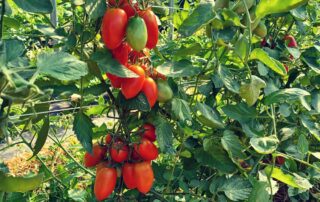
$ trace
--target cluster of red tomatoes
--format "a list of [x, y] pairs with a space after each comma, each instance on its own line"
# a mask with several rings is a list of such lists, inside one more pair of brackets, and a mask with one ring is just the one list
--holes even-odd
[[151, 164], [151, 161], [156, 159], [158, 156], [158, 149], [153, 143], [156, 139], [155, 127], [151, 124], [146, 123], [141, 130], [139, 143], [130, 144], [119, 137], [109, 134], [108, 133], [105, 139], [105, 143], [101, 144], [95, 144], [93, 147], [93, 152], [92, 154], [88, 152], [84, 155], [84, 163], [85, 167], [96, 167], [96, 178], [94, 188], [95, 197], [99, 200], [103, 200], [109, 197], [110, 194], [114, 191], [117, 182], [117, 178], [122, 176], [122, 180], [128, 189], [136, 189], [140, 192], [146, 194], [152, 187], [154, 179], [154, 175]]
[[157, 85], [154, 79], [164, 79], [166, 78], [147, 65], [146, 59], [150, 58], [149, 50], [154, 48], [157, 45], [159, 33], [158, 28], [157, 17], [150, 8], [140, 8], [138, 3], [133, 4], [131, 0], [121, 0], [117, 1], [113, 0], [109, 0], [109, 7], [104, 16], [101, 31], [102, 38], [105, 45], [111, 52], [114, 59], [115, 59], [121, 64], [125, 66], [139, 76], [136, 78], [121, 78], [110, 73], [106, 74], [114, 88], [121, 88], [122, 93], [127, 100], [136, 97], [141, 91], [145, 94], [149, 103], [150, 107], [153, 107], [157, 100], [158, 94], [158, 90]]

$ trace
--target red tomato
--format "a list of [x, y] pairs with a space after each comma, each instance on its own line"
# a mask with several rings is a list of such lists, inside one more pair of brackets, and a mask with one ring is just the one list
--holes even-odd
[[145, 73], [143, 69], [139, 66], [135, 65], [132, 65], [128, 67], [128, 68], [139, 76], [138, 78], [124, 78], [122, 79], [121, 90], [122, 93], [126, 99], [130, 99], [138, 95], [142, 88], [145, 80]]
[[123, 179], [125, 184], [128, 189], [132, 189], [136, 188], [136, 185], [134, 173], [134, 164], [129, 163], [125, 163], [122, 168], [122, 173]]
[[285, 162], [285, 158], [281, 156], [277, 156], [276, 158], [276, 162], [280, 165], [283, 165]]
[[107, 76], [111, 83], [112, 87], [116, 88], [120, 88], [122, 83], [123, 78], [122, 80], [122, 78], [112, 74], [108, 73], [106, 73]]
[[157, 100], [158, 92], [157, 84], [156, 83], [151, 77], [147, 77], [145, 80], [141, 91], [146, 95], [148, 102], [151, 108], [154, 106]]
[[108, 0], [109, 6], [113, 7], [114, 6], [123, 4], [125, 0]]
[[111, 168], [105, 167], [103, 168], [101, 168], [97, 173], [95, 182], [94, 187], [94, 192], [97, 199], [97, 200], [101, 201], [109, 197], [109, 196], [113, 191], [115, 189], [117, 177], [117, 173], [115, 168]]
[[138, 4], [133, 5], [133, 7], [131, 6], [129, 2], [125, 2], [127, 3], [122, 4], [121, 8], [126, 12], [127, 16], [128, 19], [135, 15], [137, 13], [135, 12], [139, 10]]
[[112, 138], [111, 134], [107, 134], [106, 137], [106, 144], [109, 145], [111, 143], [112, 139]]
[[156, 146], [149, 140], [145, 138], [142, 138], [141, 143], [134, 148], [138, 154], [139, 154], [141, 158], [147, 161], [150, 161], [156, 159], [158, 156], [158, 150]]
[[139, 154], [137, 153], [138, 149], [138, 145], [137, 144], [133, 144], [133, 148], [134, 148], [132, 151], [131, 155], [131, 159], [134, 160], [139, 161], [137, 160], [142, 160]]
[[143, 134], [142, 133], [142, 137], [147, 139], [153, 142], [156, 140], [156, 134], [154, 125], [146, 123], [146, 124], [143, 125], [143, 129], [145, 130]]
[[137, 188], [140, 192], [145, 194], [151, 190], [154, 179], [154, 175], [150, 162], [146, 161], [143, 162], [134, 164], [134, 174]]
[[147, 27], [148, 37], [147, 43], [146, 46], [147, 48], [152, 49], [157, 45], [159, 33], [157, 20], [156, 17], [156, 16], [151, 9], [150, 7], [149, 9], [142, 11], [139, 12], [139, 16], [145, 21]]
[[122, 142], [120, 141], [118, 141], [114, 143], [110, 149], [110, 154], [113, 161], [120, 163], [126, 160], [127, 160], [129, 151], [129, 147]]
[[286, 70], [287, 74], [289, 72], [289, 68], [285, 63], [284, 66]]
[[128, 23], [127, 16], [124, 10], [117, 8], [110, 8], [112, 9], [107, 9], [107, 10], [103, 18], [103, 21], [101, 31], [102, 38], [107, 48], [112, 49], [114, 49], [120, 46], [125, 36], [127, 23]]
[[119, 47], [111, 51], [114, 59], [116, 59], [119, 63], [123, 65], [127, 65], [128, 64], [129, 54], [129, 53], [131, 50], [130, 46], [125, 42], [123, 42]]
[[286, 42], [288, 47], [297, 47], [298, 46], [296, 41], [294, 37], [290, 35], [286, 35], [284, 38], [285, 42]]
[[105, 147], [101, 147], [101, 146], [97, 144], [93, 146], [93, 154], [86, 152], [84, 156], [84, 163], [85, 167], [93, 167], [97, 165], [105, 156], [105, 154], [107, 150]]
[[102, 162], [98, 164], [97, 163], [96, 170], [96, 174], [103, 168], [110, 166], [108, 165], [110, 164], [106, 162]]

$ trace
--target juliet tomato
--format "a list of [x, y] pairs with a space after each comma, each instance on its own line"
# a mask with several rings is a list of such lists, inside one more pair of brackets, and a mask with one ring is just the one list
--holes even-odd
[[153, 49], [157, 45], [159, 34], [158, 25], [156, 16], [151, 9], [151, 8], [146, 9], [148, 10], [141, 11], [139, 12], [139, 16], [144, 19], [147, 29], [148, 37], [146, 47], [150, 49]]
[[112, 138], [111, 134], [107, 134], [106, 137], [106, 144], [109, 145], [111, 143], [112, 139]]
[[142, 91], [145, 95], [147, 98], [149, 104], [151, 108], [154, 106], [157, 100], [158, 94], [158, 90], [156, 82], [150, 77], [147, 77], [144, 82], [142, 89]]
[[93, 167], [97, 165], [103, 159], [105, 155], [107, 150], [106, 148], [101, 146], [97, 144], [93, 146], [93, 153], [86, 152], [84, 156], [84, 163], [85, 167]]
[[134, 16], [139, 9], [138, 4], [132, 5], [134, 6], [130, 5], [130, 3], [128, 2], [126, 2], [122, 4], [121, 7], [125, 12], [126, 12], [127, 16], [128, 19]]
[[128, 68], [139, 76], [138, 78], [124, 78], [122, 79], [121, 90], [122, 93], [126, 99], [130, 99], [138, 95], [142, 88], [145, 80], [145, 73], [143, 69], [139, 66], [135, 65], [132, 65], [128, 67]]
[[103, 18], [103, 21], [101, 31], [102, 38], [107, 48], [112, 49], [114, 49], [120, 46], [125, 36], [127, 24], [128, 22], [127, 15], [124, 10], [117, 8], [110, 8], [112, 9], [107, 9], [107, 10]]
[[158, 150], [156, 146], [149, 140], [145, 138], [142, 138], [141, 143], [134, 148], [138, 154], [139, 154], [142, 159], [148, 161], [155, 160], [158, 156]]
[[128, 43], [134, 50], [139, 51], [140, 51], [145, 48], [146, 44], [147, 44], [148, 34], [146, 25], [145, 21], [141, 18], [137, 16], [133, 17], [131, 17], [128, 22], [128, 25], [126, 31], [126, 39]]
[[112, 87], [116, 88], [120, 88], [122, 83], [123, 78], [117, 76], [109, 73], [106, 73], [106, 75], [110, 81], [112, 86]]
[[145, 194], [149, 192], [152, 187], [154, 179], [154, 175], [150, 162], [146, 161], [143, 162], [134, 164], [134, 173], [136, 185], [138, 191]]
[[146, 123], [146, 124], [143, 125], [144, 133], [143, 131], [142, 137], [147, 139], [153, 142], [156, 140], [156, 134], [154, 125]]
[[128, 189], [132, 189], [136, 188], [136, 185], [134, 173], [134, 164], [129, 163], [125, 163], [122, 168], [122, 173], [123, 179], [125, 184]]
[[129, 54], [131, 50], [131, 47], [125, 42], [123, 42], [119, 47], [111, 51], [113, 56], [113, 58], [115, 58], [119, 63], [123, 65], [127, 65], [128, 64]]
[[298, 46], [296, 41], [294, 37], [290, 35], [286, 35], [285, 37], [284, 35], [284, 39], [287, 44], [288, 47], [297, 47]]
[[96, 175], [96, 178], [94, 186], [94, 192], [97, 199], [97, 200], [101, 201], [109, 197], [109, 196], [113, 191], [115, 189], [117, 177], [117, 172], [115, 168], [111, 168], [105, 167], [99, 170]]
[[120, 163], [128, 159], [129, 147], [122, 142], [121, 141], [117, 141], [111, 146], [110, 151], [111, 158], [116, 162]]

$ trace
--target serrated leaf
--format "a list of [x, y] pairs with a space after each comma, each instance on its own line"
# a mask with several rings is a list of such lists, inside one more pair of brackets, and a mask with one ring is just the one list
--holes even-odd
[[126, 109], [131, 110], [137, 110], [147, 112], [149, 112], [151, 109], [148, 101], [147, 98], [143, 92], [140, 92], [137, 96], [131, 99], [127, 100], [122, 94], [118, 96], [120, 101], [119, 100], [120, 105], [125, 107]]
[[305, 51], [302, 54], [302, 61], [306, 63], [310, 68], [318, 74], [320, 74], [320, 63], [319, 59], [320, 55], [320, 50], [318, 49], [314, 46], [314, 47], [309, 48]]
[[167, 153], [172, 153], [174, 152], [173, 145], [173, 133], [172, 128], [169, 122], [165, 119], [161, 117], [157, 117], [155, 121], [154, 122], [156, 130], [156, 134], [158, 143], [160, 148], [162, 152]]
[[253, 75], [251, 78], [251, 83], [249, 84], [245, 84], [240, 87], [240, 91], [239, 95], [244, 99], [245, 99], [248, 105], [251, 106], [255, 104], [259, 97], [261, 89], [266, 87], [266, 85], [265, 81], [256, 76]]
[[223, 66], [221, 64], [218, 69], [218, 74], [220, 78], [228, 90], [232, 91], [233, 92], [238, 94], [239, 92], [240, 86], [239, 84], [232, 73], [228, 70], [229, 69]]
[[257, 48], [252, 51], [249, 59], [252, 60], [258, 60], [277, 73], [281, 75], [286, 75], [287, 73], [285, 68], [283, 64], [275, 59], [269, 56], [263, 49]]
[[88, 71], [88, 68], [86, 63], [80, 60], [74, 56], [64, 52], [53, 52], [51, 53], [47, 52], [39, 55], [37, 59], [37, 65], [39, 73], [45, 74], [59, 80], [74, 80], [79, 79], [83, 76], [87, 75]]
[[298, 142], [297, 147], [300, 153], [303, 154], [307, 154], [309, 150], [309, 143], [307, 139], [304, 134], [300, 134], [299, 139], [298, 137]]
[[16, 59], [21, 56], [24, 52], [25, 51], [25, 47], [22, 41], [14, 39], [10, 39], [8, 40], [4, 40], [5, 59], [5, 61], [8, 63]]
[[90, 152], [91, 154], [92, 150], [92, 145], [93, 129], [94, 125], [89, 117], [86, 115], [81, 111], [79, 111], [75, 116], [74, 118], [73, 129], [78, 139], [86, 151]]
[[319, 141], [320, 141], [320, 131], [319, 127], [317, 127], [315, 123], [308, 117], [304, 115], [300, 117], [301, 122], [303, 126], [309, 130], [309, 131], [314, 137], [315, 138]]
[[174, 115], [180, 120], [184, 122], [188, 120], [192, 120], [190, 107], [189, 106], [188, 102], [187, 102], [184, 100], [176, 98], [173, 98], [171, 102], [171, 109]]
[[289, 88], [285, 89], [282, 89], [274, 92], [265, 97], [264, 102], [266, 105], [270, 105], [276, 103], [280, 103], [292, 101], [299, 100], [299, 98], [305, 96], [309, 96], [310, 94], [310, 93], [304, 90], [297, 88]]
[[267, 182], [255, 181], [253, 184], [253, 188], [248, 200], [248, 202], [270, 202], [270, 196], [268, 192], [266, 191], [269, 186]]
[[209, 127], [216, 128], [224, 128], [224, 124], [219, 114], [218, 115], [215, 111], [205, 104], [199, 103], [197, 103], [195, 108], [196, 112], [196, 116], [199, 121], [203, 124]]
[[98, 18], [103, 16], [105, 12], [107, 7], [106, 2], [107, 1], [101, 0], [86, 0], [85, 4], [85, 8], [88, 15], [89, 15], [90, 19], [94, 20]]
[[246, 157], [246, 156], [243, 151], [245, 150], [245, 149], [241, 143], [238, 136], [235, 135], [232, 131], [226, 130], [227, 131], [224, 131], [222, 139], [221, 137], [221, 142], [223, 147], [228, 153], [230, 157], [231, 158], [236, 160], [241, 159], [245, 159]]
[[241, 59], [243, 61], [248, 57], [249, 51], [249, 41], [246, 36], [242, 35], [241, 35], [235, 45], [235, 50], [234, 50], [235, 52]]
[[157, 67], [156, 70], [160, 73], [168, 77], [176, 78], [183, 77], [188, 77], [196, 75], [200, 73], [200, 68], [194, 67], [190, 61], [188, 60], [181, 60], [177, 62], [167, 62]]
[[234, 201], [244, 200], [248, 199], [252, 189], [251, 183], [247, 180], [243, 178], [236, 176], [226, 180], [222, 187], [219, 190], [224, 192], [227, 197], [231, 200]]
[[239, 103], [241, 104], [233, 105], [228, 105], [222, 108], [222, 111], [229, 117], [238, 121], [242, 122], [255, 118], [257, 114], [255, 113], [257, 113], [255, 109], [255, 108], [250, 107], [243, 103]]
[[250, 139], [250, 144], [255, 150], [257, 152], [261, 154], [270, 154], [274, 152], [277, 149], [279, 142], [278, 138], [276, 136], [272, 135], [273, 136], [263, 137], [254, 137]]
[[0, 170], [0, 191], [7, 192], [22, 192], [22, 193], [30, 191], [35, 189], [40, 186], [43, 181], [44, 175], [42, 172], [41, 174], [31, 177], [17, 177], [7, 176], [3, 173]]
[[24, 10], [28, 12], [35, 13], [48, 13], [46, 14], [52, 13], [53, 9], [53, 8], [52, 4], [50, 0], [13, 0], [17, 6]]

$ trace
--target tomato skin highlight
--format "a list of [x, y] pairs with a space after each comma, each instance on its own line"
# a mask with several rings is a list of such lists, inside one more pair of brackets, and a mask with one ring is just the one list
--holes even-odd
[[113, 58], [117, 60], [119, 63], [126, 66], [128, 63], [129, 55], [129, 51], [130, 53], [131, 48], [126, 42], [122, 42], [120, 46], [115, 49], [111, 51], [112, 53]]
[[106, 73], [107, 78], [110, 80], [111, 84], [112, 87], [117, 88], [121, 88], [122, 80], [123, 80], [122, 78], [112, 74], [108, 73]]
[[142, 133], [142, 137], [147, 139], [151, 141], [152, 142], [154, 142], [156, 139], [156, 134], [154, 125], [146, 123], [146, 124], [143, 125], [143, 129], [145, 130], [143, 134]]
[[142, 159], [148, 161], [155, 160], [158, 156], [158, 150], [156, 146], [149, 140], [145, 138], [142, 138], [141, 143], [134, 148], [138, 154], [139, 154]]
[[143, 162], [134, 164], [134, 174], [138, 191], [145, 194], [149, 192], [152, 187], [154, 179], [154, 175], [153, 170], [151, 166], [150, 162], [146, 161]]
[[157, 21], [156, 16], [150, 7], [149, 9], [142, 11], [139, 12], [139, 16], [144, 19], [147, 29], [148, 37], [146, 47], [150, 49], [152, 49], [156, 47], [158, 41], [159, 33], [158, 25]]
[[95, 145], [94, 145], [92, 150], [93, 152], [93, 154], [86, 152], [84, 156], [84, 166], [87, 167], [93, 167], [97, 165], [104, 157], [106, 153], [107, 149], [105, 147], [101, 147], [101, 146], [97, 144]]
[[145, 80], [145, 73], [143, 69], [139, 66], [135, 65], [132, 65], [127, 68], [129, 69], [138, 75], [140, 76], [137, 78], [124, 78], [122, 79], [121, 90], [122, 93], [126, 99], [130, 99], [138, 95], [142, 88]]
[[114, 143], [110, 149], [110, 154], [113, 161], [120, 163], [128, 159], [129, 147], [122, 142], [120, 141], [118, 141]]
[[151, 108], [154, 106], [157, 100], [158, 94], [158, 88], [156, 82], [150, 77], [149, 77], [145, 79], [142, 89], [142, 91], [146, 96], [149, 104]]
[[148, 37], [148, 34], [146, 25], [143, 19], [137, 16], [138, 17], [133, 17], [129, 19], [128, 24], [126, 31], [127, 36], [126, 38], [128, 43], [133, 49], [137, 51], [141, 51], [146, 46]]
[[127, 16], [127, 15], [124, 10], [117, 8], [110, 8], [112, 9], [107, 9], [107, 10], [103, 18], [103, 21], [101, 31], [102, 38], [104, 43], [108, 49], [114, 49], [120, 46], [125, 36], [127, 24], [128, 23]]
[[136, 184], [134, 172], [134, 164], [129, 163], [125, 163], [122, 168], [122, 173], [123, 179], [125, 184], [128, 189], [132, 189], [136, 188]]
[[115, 188], [116, 184], [117, 176], [117, 172], [115, 168], [111, 168], [105, 167], [106, 168], [101, 168], [97, 173], [95, 182], [94, 187], [94, 192], [97, 199], [97, 200], [101, 201], [107, 198], [108, 198]]

